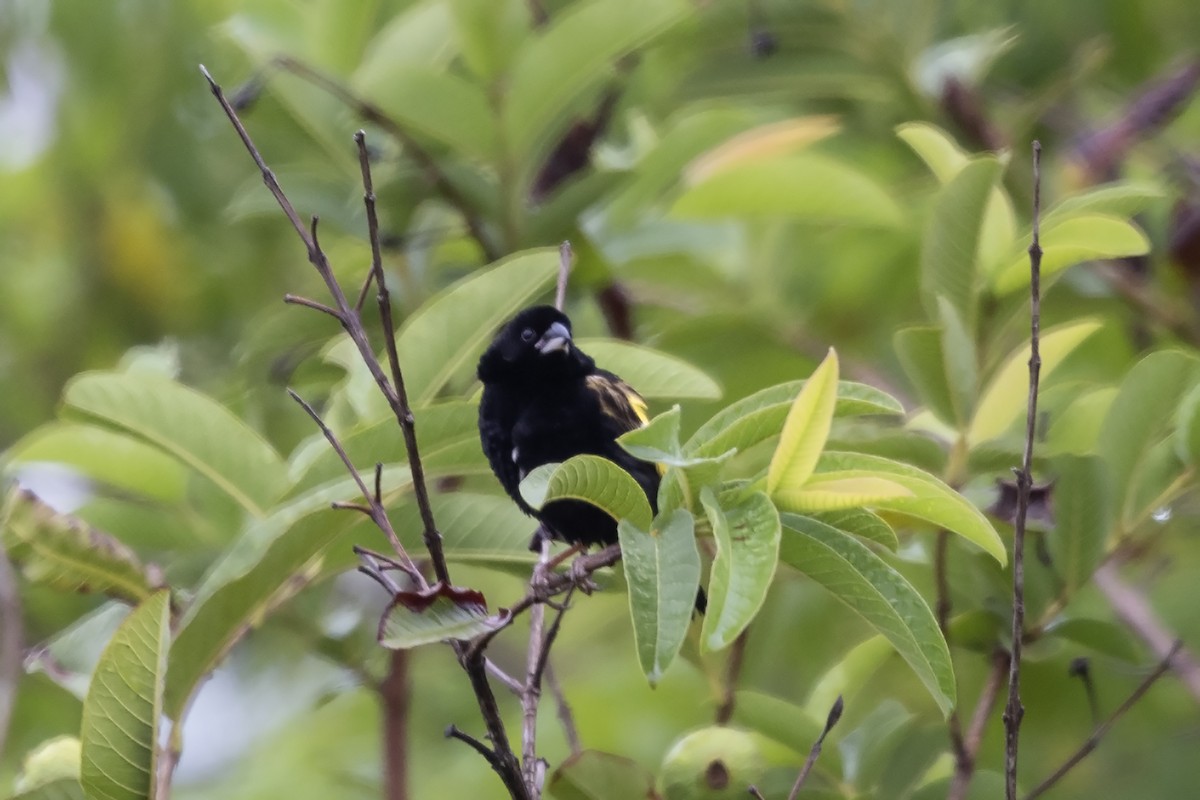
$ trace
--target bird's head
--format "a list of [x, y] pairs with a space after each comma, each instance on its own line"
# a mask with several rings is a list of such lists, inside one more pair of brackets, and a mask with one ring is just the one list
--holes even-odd
[[577, 349], [572, 339], [571, 324], [567, 316], [551, 306], [535, 306], [522, 311], [500, 330], [479, 362], [478, 376], [486, 384], [519, 377], [550, 379], [571, 377], [586, 374], [594, 365], [591, 359]]

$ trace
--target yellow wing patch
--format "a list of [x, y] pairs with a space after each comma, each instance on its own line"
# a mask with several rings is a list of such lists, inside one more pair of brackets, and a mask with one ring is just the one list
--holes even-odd
[[[585, 378], [586, 386], [598, 397], [602, 413], [618, 421], [626, 431], [644, 427], [649, 421], [648, 404], [632, 387], [615, 376], [596, 373]], [[660, 463], [656, 465], [660, 475], [665, 473], [666, 466]]]

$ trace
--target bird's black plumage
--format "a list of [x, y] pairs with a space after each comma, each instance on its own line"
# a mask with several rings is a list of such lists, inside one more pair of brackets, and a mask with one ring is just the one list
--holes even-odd
[[581, 501], [562, 500], [549, 503], [539, 511], [530, 507], [519, 494], [519, 483], [529, 472], [543, 464], [565, 461], [574, 455], [591, 454], [607, 458], [629, 472], [642, 487], [655, 510], [660, 477], [657, 465], [633, 457], [618, 445], [615, 438], [646, 423], [646, 403], [630, 386], [612, 373], [596, 368], [595, 361], [577, 348], [571, 338], [571, 323], [565, 315], [551, 306], [535, 306], [523, 311], [501, 329], [478, 364], [478, 375], [484, 386], [479, 415], [481, 443], [492, 469], [511, 498], [528, 514], [539, 519], [554, 538], [573, 544], [609, 544], [617, 541], [617, 522], [602, 510]]

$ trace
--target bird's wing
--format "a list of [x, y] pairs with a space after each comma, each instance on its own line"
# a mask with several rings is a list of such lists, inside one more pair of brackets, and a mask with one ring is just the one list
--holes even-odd
[[647, 402], [628, 384], [615, 375], [606, 371], [599, 370], [585, 378], [586, 387], [597, 397], [602, 413], [614, 423], [617, 435], [642, 427], [649, 421]]

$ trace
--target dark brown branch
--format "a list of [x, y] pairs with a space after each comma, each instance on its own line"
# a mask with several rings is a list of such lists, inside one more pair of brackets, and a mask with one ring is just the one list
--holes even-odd
[[446, 738], [453, 738], [463, 742], [473, 749], [485, 759], [495, 770], [500, 771], [499, 765], [495, 755], [490, 748], [474, 737], [462, 731], [452, 724], [445, 730], [444, 734]]
[[[368, 225], [368, 232], [372, 254], [372, 265], [387, 354], [395, 397], [394, 413], [402, 429], [412, 474], [414, 493], [424, 529], [423, 537], [431, 558], [435, 574], [439, 582], [449, 584], [450, 580], [439, 534], [432, 512], [427, 485], [416, 439], [414, 418], [411, 411], [399, 362], [394, 323], [392, 319], [390, 297], [382, 269], [382, 259], [373, 185], [364, 131], [358, 131], [354, 137], [358, 147]], [[382, 390], [387, 384], [386, 377], [380, 384]]]
[[16, 581], [16, 575], [3, 546], [0, 546], [0, 753], [5, 752], [4, 748], [15, 702], [17, 688], [22, 674], [24, 639], [22, 619], [22, 604]]
[[488, 682], [485, 660], [481, 652], [471, 650], [457, 644], [455, 648], [471, 683], [493, 747], [489, 761], [501, 779], [513, 800], [532, 800], [530, 789], [524, 781], [520, 764], [511, 747], [494, 695]]
[[1016, 473], [1018, 488], [1018, 506], [1014, 524], [1012, 650], [1009, 671], [1008, 695], [1004, 716], [1006, 735], [1005, 764], [1006, 799], [1016, 800], [1019, 732], [1024, 710], [1020, 698], [1020, 674], [1024, 628], [1024, 546], [1032, 478], [1032, 453], [1036, 433], [1038, 386], [1041, 362], [1039, 348], [1040, 324], [1040, 270], [1042, 254], [1040, 243], [1040, 142], [1033, 141], [1033, 178], [1034, 190], [1032, 224], [1032, 241], [1029, 248], [1031, 283], [1031, 330], [1026, 430], [1022, 466]]
[[384, 800], [407, 800], [409, 796], [408, 787], [408, 728], [411, 705], [411, 688], [409, 676], [409, 650], [397, 649], [390, 652], [388, 673], [379, 685], [379, 691], [382, 708], [383, 742]]
[[1006, 673], [1009, 668], [1009, 654], [1003, 651], [997, 651], [993, 656], [992, 666], [966, 733], [962, 740], [962, 757], [956, 759], [955, 772], [946, 800], [962, 800], [966, 797], [974, 772], [987, 723], [993, 713]]
[[811, 771], [820, 753], [824, 740], [840, 719], [844, 708], [843, 697], [839, 695], [828, 715], [826, 724], [821, 734], [813, 745], [807, 758], [788, 796], [788, 800], [796, 800], [799, 792]]
[[1025, 796], [1025, 800], [1032, 800], [1047, 791], [1096, 748], [1100, 742], [1118, 720], [1134, 706], [1146, 693], [1155, 682], [1171, 668], [1171, 661], [1181, 650], [1182, 642], [1177, 639], [1165, 658], [1161, 660], [1156, 668], [1110, 716], [1095, 728], [1084, 744], [1053, 773]]
[[275, 66], [325, 91], [353, 110], [359, 117], [379, 127], [399, 143], [423, 172], [435, 190], [461, 214], [469, 232], [489, 262], [499, 259], [503, 254], [490, 240], [485, 231], [483, 220], [466, 197], [448, 177], [431, 154], [399, 123], [374, 104], [360, 97], [331, 77], [290, 56], [278, 56], [271, 63]]
[[736, 701], [736, 690], [740, 677], [744, 661], [745, 652], [748, 641], [749, 627], [746, 627], [735, 639], [730, 648], [726, 664], [726, 671], [724, 681], [723, 697], [716, 711], [715, 718], [715, 724], [724, 726], [729, 723], [734, 714]]

